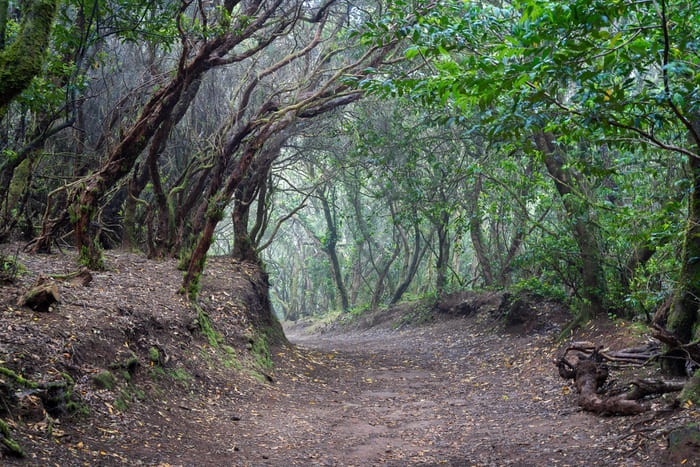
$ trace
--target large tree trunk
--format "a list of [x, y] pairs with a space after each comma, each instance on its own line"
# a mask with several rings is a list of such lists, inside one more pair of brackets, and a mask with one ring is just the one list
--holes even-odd
[[[689, 157], [688, 164], [693, 188], [689, 196], [687, 224], [681, 260], [681, 270], [673, 305], [667, 323], [668, 330], [685, 343], [700, 337], [700, 148], [695, 144], [694, 149], [698, 157]], [[694, 119], [693, 124], [696, 133], [700, 133], [700, 119]], [[681, 368], [671, 368], [679, 373]]]
[[580, 270], [582, 283], [581, 294], [581, 312], [584, 317], [591, 317], [599, 315], [605, 311], [605, 281], [599, 246], [595, 235], [596, 229], [595, 224], [591, 221], [589, 208], [582, 203], [576, 202], [577, 193], [573, 190], [582, 188], [582, 181], [574, 174], [570, 168], [566, 168], [559, 149], [555, 146], [553, 136], [540, 131], [534, 136], [538, 150], [543, 153], [546, 167], [554, 182], [572, 226], [572, 232], [578, 247], [581, 260], [581, 266]]

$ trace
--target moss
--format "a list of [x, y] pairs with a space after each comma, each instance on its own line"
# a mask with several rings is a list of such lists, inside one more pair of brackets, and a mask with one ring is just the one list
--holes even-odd
[[78, 258], [78, 264], [82, 265], [88, 268], [88, 269], [100, 271], [105, 269], [104, 260], [102, 254], [102, 250], [96, 246], [93, 251], [87, 246], [83, 245], [80, 250], [80, 254]]
[[25, 457], [26, 455], [25, 451], [21, 447], [13, 438], [11, 434], [9, 426], [3, 421], [5, 420], [0, 419], [0, 433], [2, 436], [2, 442], [8, 449], [10, 453], [18, 457]]
[[92, 377], [92, 381], [94, 385], [100, 388], [105, 389], [111, 390], [116, 383], [116, 381], [113, 375], [110, 371], [104, 371]]
[[238, 360], [236, 356], [236, 352], [234, 348], [227, 345], [223, 345], [222, 348], [224, 350], [225, 354], [222, 360], [223, 365], [227, 368], [233, 368], [237, 370], [242, 369], [242, 366]]
[[120, 412], [124, 412], [129, 409], [128, 408], [131, 401], [130, 399], [126, 399], [123, 396], [117, 399], [116, 399], [113, 405], [116, 410]]
[[149, 360], [154, 364], [158, 364], [160, 361], [160, 354], [159, 350], [155, 347], [150, 347], [148, 351]]
[[30, 175], [30, 160], [27, 158], [22, 161], [14, 170], [12, 179], [8, 191], [7, 206], [8, 210], [14, 209], [18, 205], [23, 193], [27, 186]]
[[0, 109], [2, 109], [24, 90], [29, 84], [34, 76], [40, 73], [45, 59], [51, 31], [59, 2], [58, 0], [34, 0], [26, 3], [22, 9], [25, 13], [21, 23], [19, 32], [14, 42], [0, 53]]
[[688, 381], [685, 385], [678, 398], [681, 404], [688, 404], [688, 400], [689, 402], [695, 405], [700, 405], [700, 370], [697, 370], [693, 376]]
[[171, 377], [178, 381], [179, 381], [189, 388], [189, 382], [193, 379], [191, 375], [182, 367], [178, 367], [168, 372]]
[[265, 334], [261, 333], [255, 333], [251, 347], [251, 352], [254, 356], [256, 365], [263, 371], [270, 371], [273, 369], [273, 365], [269, 348]]
[[201, 332], [207, 339], [210, 346], [216, 348], [222, 340], [221, 335], [215, 331], [210, 322], [208, 314], [199, 306], [195, 305], [198, 313], [197, 322]]
[[139, 361], [137, 356], [132, 352], [130, 352], [128, 357], [124, 360], [118, 361], [111, 364], [110, 367], [113, 369], [121, 369], [125, 370], [129, 373], [133, 372], [139, 365]]
[[200, 287], [200, 279], [201, 273], [195, 273], [193, 277], [188, 286], [188, 290], [187, 291], [189, 299], [194, 302], [197, 298]]
[[79, 403], [74, 401], [70, 401], [66, 403], [66, 409], [71, 415], [81, 417], [85, 417], [89, 416], [90, 412], [89, 408], [84, 404]]

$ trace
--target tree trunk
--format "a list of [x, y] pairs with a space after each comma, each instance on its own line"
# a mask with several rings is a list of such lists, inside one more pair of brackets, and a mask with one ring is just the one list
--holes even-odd
[[52, 27], [59, 2], [58, 0], [34, 0], [23, 2], [23, 16], [18, 34], [14, 42], [8, 47], [4, 48], [5, 27], [7, 16], [7, 2], [3, 2], [3, 9], [6, 18], [1, 18], [3, 31], [0, 47], [0, 119], [1, 121], [6, 106], [24, 90], [41, 70], [43, 65]]
[[581, 298], [581, 312], [584, 317], [592, 317], [603, 313], [605, 309], [605, 281], [598, 243], [595, 234], [595, 225], [590, 219], [590, 213], [588, 207], [576, 201], [576, 188], [581, 188], [582, 183], [571, 169], [565, 167], [559, 149], [555, 146], [553, 136], [540, 131], [536, 134], [535, 139], [539, 151], [543, 153], [546, 167], [554, 182], [572, 226], [572, 232], [578, 247], [581, 260], [580, 270], [582, 283]]
[[[215, 37], [200, 46], [198, 53], [191, 61], [186, 62], [188, 49], [183, 50], [177, 71], [171, 81], [156, 91], [143, 108], [136, 122], [120, 141], [98, 171], [82, 179], [70, 193], [68, 199], [69, 207], [64, 215], [46, 224], [40, 238], [35, 240], [34, 251], [47, 250], [58, 224], [63, 224], [69, 216], [74, 227], [76, 243], [84, 262], [95, 267], [101, 264], [100, 254], [90, 236], [88, 228], [97, 209], [98, 202], [106, 191], [131, 171], [138, 157], [164, 122], [172, 117], [174, 109], [190, 85], [210, 69], [230, 62], [223, 59], [230, 51], [263, 28], [280, 4], [282, 0], [276, 0], [268, 5], [244, 27], [240, 23], [243, 17], [250, 18], [260, 5], [256, 0], [246, 5], [249, 16], [243, 15], [236, 20], [237, 24], [231, 26], [231, 30]], [[275, 36], [273, 28], [268, 38], [261, 39], [260, 45], [252, 47], [248, 52], [253, 55], [264, 48], [265, 40], [271, 41]], [[236, 60], [243, 60], [249, 55], [241, 53], [236, 56]], [[280, 21], [277, 27], [285, 28], [287, 21]]]
[[448, 231], [449, 223], [449, 213], [443, 209], [439, 216], [439, 221], [437, 225], [438, 245], [438, 254], [436, 264], [436, 294], [439, 298], [443, 293], [446, 285], [447, 275], [447, 268], [449, 260], [449, 252], [450, 248]]
[[333, 279], [339, 294], [340, 304], [343, 311], [349, 310], [350, 306], [346, 289], [343, 281], [341, 268], [336, 249], [337, 241], [337, 228], [336, 221], [327, 198], [323, 193], [319, 192], [319, 197], [326, 222], [327, 228], [327, 234], [324, 245], [324, 248], [328, 255], [331, 263], [331, 271]]
[[478, 263], [483, 275], [484, 283], [485, 288], [494, 285], [494, 277], [491, 266], [491, 263], [487, 257], [483, 242], [481, 218], [478, 201], [482, 190], [482, 175], [477, 173], [470, 199], [469, 207], [471, 211], [469, 223], [470, 233], [473, 248], [477, 258]]
[[[421, 233], [417, 220], [414, 224], [414, 247], [410, 262], [404, 272], [404, 279], [397, 287], [389, 304], [396, 304], [402, 297], [410, 285], [417, 272], [420, 258], [424, 250], [421, 246]], [[409, 254], [408, 242], [404, 240], [406, 247], [406, 255]]]
[[[698, 156], [688, 158], [689, 169], [693, 188], [689, 196], [687, 224], [681, 260], [681, 268], [679, 280], [674, 300], [667, 324], [668, 330], [683, 342], [687, 343], [700, 337], [700, 182], [700, 148], [694, 144], [694, 150]], [[692, 122], [696, 132], [700, 134], [700, 119], [696, 119]]]
[[399, 255], [401, 250], [400, 243], [396, 242], [393, 254], [385, 266], [380, 273], [377, 279], [377, 283], [374, 294], [373, 294], [370, 306], [372, 310], [377, 309], [381, 298], [382, 293], [384, 289], [384, 282], [386, 278], [393, 263]]
[[[187, 293], [191, 300], [195, 300], [199, 289], [200, 276], [204, 268], [207, 253], [212, 241], [216, 226], [223, 217], [225, 207], [229, 204], [234, 193], [243, 179], [247, 175], [255, 157], [262, 147], [264, 143], [271, 135], [285, 127], [288, 122], [278, 122], [278, 124], [269, 123], [246, 146], [234, 169], [227, 179], [223, 187], [216, 195], [209, 198], [207, 204], [206, 220], [188, 262], [188, 268], [183, 280], [182, 291]], [[238, 148], [238, 144], [233, 145], [229, 143], [222, 150], [221, 158], [227, 158], [232, 156], [232, 152]], [[240, 135], [235, 135], [234, 139], [238, 139]]]

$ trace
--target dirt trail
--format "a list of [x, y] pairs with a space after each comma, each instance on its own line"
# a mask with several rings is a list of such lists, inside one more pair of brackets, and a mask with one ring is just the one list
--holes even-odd
[[283, 363], [271, 396], [260, 399], [249, 421], [243, 420], [250, 435], [240, 441], [241, 461], [271, 465], [590, 465], [660, 465], [664, 442], [652, 439], [644, 425], [650, 416], [601, 418], [577, 411], [574, 396], [551, 364], [555, 353], [551, 335], [512, 337], [483, 332], [465, 320], [451, 320], [431, 326], [401, 332], [384, 329], [323, 337], [289, 333], [290, 340], [298, 345], [296, 358]]

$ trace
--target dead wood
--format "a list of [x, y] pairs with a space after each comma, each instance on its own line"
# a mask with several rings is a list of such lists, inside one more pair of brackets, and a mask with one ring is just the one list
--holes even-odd
[[[602, 353], [602, 347], [586, 342], [577, 342], [568, 347], [561, 358], [556, 363], [561, 377], [565, 379], [573, 379], [579, 394], [578, 403], [583, 409], [598, 414], [609, 414], [632, 415], [640, 413], [648, 409], [637, 401], [649, 395], [678, 391], [682, 389], [683, 382], [674, 381], [650, 380], [636, 379], [632, 381], [630, 390], [621, 395], [605, 397], [598, 394], [599, 389], [603, 386], [608, 376], [608, 368], [604, 361], [617, 361], [642, 363], [649, 360], [656, 351], [656, 347], [650, 346], [637, 347], [617, 352]], [[577, 363], [571, 363], [566, 357], [571, 350], [579, 352]]]
[[623, 395], [627, 400], [639, 400], [650, 395], [661, 394], [678, 391], [682, 390], [686, 382], [684, 381], [647, 380], [636, 378], [629, 384], [632, 386], [628, 392]]
[[49, 277], [60, 280], [65, 281], [70, 281], [71, 284], [78, 285], [87, 286], [93, 279], [92, 275], [87, 267], [84, 267], [79, 270], [68, 274], [53, 274]]
[[[650, 342], [644, 345], [636, 347], [623, 349], [616, 351], [609, 351], [603, 350], [602, 346], [597, 348], [597, 354], [603, 359], [609, 362], [615, 362], [642, 365], [661, 356], [661, 348], [659, 344], [655, 342]], [[567, 349], [565, 355], [570, 351], [577, 351], [586, 355], [591, 355], [596, 351], [596, 347], [593, 343], [587, 342], [574, 342]]]
[[40, 275], [33, 287], [23, 294], [18, 301], [18, 305], [22, 306], [26, 306], [36, 311], [44, 312], [48, 312], [52, 304], [60, 301], [60, 296], [56, 284], [45, 276]]
[[646, 410], [638, 401], [625, 399], [624, 395], [606, 398], [600, 397], [597, 393], [598, 388], [604, 383], [608, 376], [608, 372], [605, 366], [591, 360], [583, 360], [576, 367], [575, 384], [579, 394], [578, 404], [585, 410], [593, 412], [597, 414], [611, 414], [632, 415], [640, 413]]

